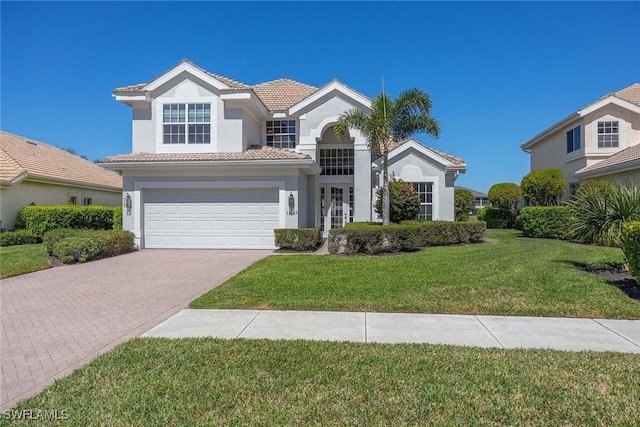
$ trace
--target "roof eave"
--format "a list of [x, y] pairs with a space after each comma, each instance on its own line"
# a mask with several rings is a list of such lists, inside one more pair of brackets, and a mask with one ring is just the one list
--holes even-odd
[[640, 168], [640, 159], [633, 160], [615, 165], [607, 166], [591, 170], [585, 171], [578, 170], [574, 175], [579, 178], [589, 178], [602, 176], [607, 175], [614, 173], [626, 172], [626, 171], [638, 169]]
[[321, 169], [313, 159], [274, 159], [270, 160], [190, 160], [177, 161], [173, 160], [159, 161], [113, 161], [98, 163], [106, 169], [118, 171], [132, 169], [180, 168], [191, 167], [209, 167], [214, 166], [223, 168], [248, 166], [255, 167], [265, 167], [269, 168], [288, 167], [307, 168], [312, 175], [316, 175], [320, 173]]
[[[26, 181], [43, 183], [50, 184], [61, 184], [76, 187], [80, 187], [96, 189], [100, 190], [113, 191], [122, 191], [122, 186], [113, 186], [105, 184], [92, 183], [81, 181], [57, 178], [35, 174], [31, 174], [27, 173], [26, 176], [22, 177], [19, 181]], [[11, 183], [16, 183], [19, 182], [15, 180]]]
[[576, 111], [570, 115], [546, 129], [542, 132], [525, 142], [520, 145], [520, 147], [523, 151], [528, 152], [532, 147], [536, 145], [544, 139], [552, 134], [556, 132], [561, 128], [574, 121], [581, 117], [580, 111]]

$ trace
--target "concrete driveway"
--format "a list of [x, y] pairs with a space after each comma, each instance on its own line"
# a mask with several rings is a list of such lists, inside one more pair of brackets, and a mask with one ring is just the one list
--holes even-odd
[[58, 267], [0, 281], [0, 315], [2, 332], [0, 343], [1, 372], [0, 409], [8, 409], [20, 400], [29, 397], [120, 343], [141, 334], [187, 306], [189, 302], [271, 252], [266, 250], [143, 250], [138, 252], [83, 264]]

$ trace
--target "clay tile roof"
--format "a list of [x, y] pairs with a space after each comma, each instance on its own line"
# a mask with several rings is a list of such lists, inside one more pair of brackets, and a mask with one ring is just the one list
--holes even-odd
[[[441, 151], [435, 149], [422, 144], [426, 149], [434, 153], [448, 161], [455, 166], [464, 166], [465, 162], [462, 159]], [[389, 144], [389, 150], [390, 152], [407, 142], [409, 140], [403, 141], [396, 141], [392, 140]], [[373, 161], [379, 159], [383, 154], [379, 151], [372, 151], [371, 156]]]
[[578, 174], [581, 174], [601, 170], [608, 168], [625, 165], [623, 164], [640, 160], [640, 143], [622, 150], [611, 156], [610, 157], [578, 171]]
[[122, 189], [122, 179], [116, 172], [106, 170], [92, 162], [53, 146], [6, 132], [0, 132], [0, 182], [11, 183], [24, 174], [28, 177], [48, 179], [54, 181], [71, 182], [82, 185], [110, 187], [117, 190]]
[[255, 85], [251, 88], [255, 94], [270, 111], [280, 111], [285, 110], [301, 101], [319, 90], [315, 87], [289, 79], [279, 79]]
[[[243, 83], [224, 76], [212, 73], [200, 67], [189, 60], [185, 58], [181, 61], [179, 65], [183, 63], [187, 63], [203, 72], [228, 86], [232, 89], [248, 89], [251, 87]], [[139, 92], [143, 90], [149, 83], [155, 80], [165, 74], [166, 72], [148, 82], [116, 88], [113, 92]]]
[[635, 83], [628, 87], [612, 93], [612, 95], [634, 104], [640, 106], [640, 83]]
[[120, 155], [108, 157], [101, 161], [105, 163], [134, 162], [153, 162], [190, 161], [230, 161], [265, 160], [287, 160], [308, 159], [312, 158], [308, 155], [285, 149], [276, 148], [267, 146], [252, 146], [244, 152], [232, 153], [137, 153]]

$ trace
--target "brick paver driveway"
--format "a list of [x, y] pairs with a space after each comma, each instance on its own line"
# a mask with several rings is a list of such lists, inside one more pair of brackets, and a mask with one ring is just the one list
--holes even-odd
[[267, 251], [221, 250], [144, 250], [134, 253], [78, 265], [63, 266], [2, 280], [0, 284], [0, 310], [2, 334], [0, 343], [1, 373], [0, 409], [7, 409], [22, 399], [34, 395], [45, 387], [118, 344], [141, 334], [186, 306], [192, 300], [271, 252]]

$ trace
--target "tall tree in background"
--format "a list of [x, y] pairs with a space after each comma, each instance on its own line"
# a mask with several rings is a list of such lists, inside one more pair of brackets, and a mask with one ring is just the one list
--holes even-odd
[[356, 108], [342, 113], [334, 127], [334, 131], [339, 140], [345, 140], [349, 134], [349, 128], [354, 128], [362, 133], [369, 147], [372, 152], [380, 152], [383, 156], [383, 174], [382, 209], [383, 225], [390, 224], [390, 209], [388, 163], [389, 146], [393, 142], [405, 141], [416, 133], [425, 133], [436, 139], [440, 136], [440, 128], [436, 119], [431, 116], [432, 103], [429, 95], [420, 89], [415, 88], [400, 93], [396, 99], [392, 99], [383, 92], [372, 100], [370, 114]]

